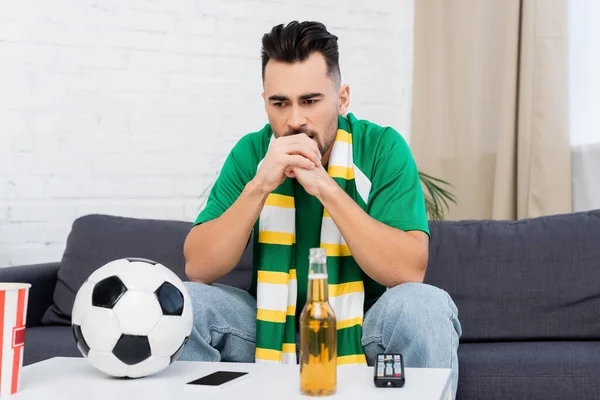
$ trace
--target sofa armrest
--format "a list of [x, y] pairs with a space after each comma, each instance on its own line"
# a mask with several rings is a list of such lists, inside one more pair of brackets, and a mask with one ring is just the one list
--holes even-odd
[[0, 268], [0, 282], [18, 282], [29, 283], [32, 285], [30, 289], [27, 310], [26, 327], [33, 327], [42, 325], [41, 320], [44, 314], [53, 301], [53, 294], [57, 280], [57, 276], [60, 265], [58, 262], [17, 266], [4, 268]]

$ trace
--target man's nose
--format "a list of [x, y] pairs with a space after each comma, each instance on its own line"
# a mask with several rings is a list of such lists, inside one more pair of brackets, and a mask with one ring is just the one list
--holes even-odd
[[302, 112], [298, 106], [293, 106], [287, 122], [290, 131], [298, 131], [302, 129], [306, 124], [306, 119]]

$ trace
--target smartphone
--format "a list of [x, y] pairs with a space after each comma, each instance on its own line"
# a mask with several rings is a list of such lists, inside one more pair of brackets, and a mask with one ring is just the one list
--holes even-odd
[[219, 387], [227, 383], [244, 376], [248, 374], [247, 372], [227, 371], [217, 371], [215, 372], [197, 379], [187, 383], [193, 385], [202, 385], [206, 386]]

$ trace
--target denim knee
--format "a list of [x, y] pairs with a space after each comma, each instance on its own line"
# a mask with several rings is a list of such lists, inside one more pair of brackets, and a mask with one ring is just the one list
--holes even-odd
[[197, 282], [191, 282], [187, 281], [183, 283], [187, 290], [190, 296], [193, 305], [196, 307], [206, 304], [211, 295], [211, 287], [212, 286]]
[[209, 290], [210, 290], [211, 286], [199, 282], [185, 281], [183, 283], [191, 297], [196, 298], [201, 298], [206, 295]]
[[[422, 283], [411, 282], [395, 286], [387, 290], [379, 300], [384, 302], [385, 314], [387, 319], [411, 326], [412, 329], [421, 330], [433, 329], [441, 318], [448, 320], [457, 318], [457, 310], [456, 306], [446, 291], [431, 285]], [[460, 336], [460, 326], [457, 330]]]
[[413, 282], [410, 282], [401, 284], [388, 289], [382, 296], [382, 298], [388, 297], [392, 303], [396, 303], [400, 302], [405, 304], [410, 303], [416, 303], [417, 305], [430, 303], [437, 304], [444, 304], [449, 307], [449, 296], [447, 292], [435, 286], [423, 283]]

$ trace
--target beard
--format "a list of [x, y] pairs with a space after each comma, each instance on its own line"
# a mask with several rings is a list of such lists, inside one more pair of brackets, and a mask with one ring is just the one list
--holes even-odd
[[317, 143], [321, 156], [324, 156], [332, 147], [335, 141], [337, 135], [338, 125], [338, 116], [334, 115], [332, 119], [328, 123], [328, 124], [323, 133], [320, 133], [316, 131], [306, 129], [292, 130], [286, 132], [283, 136], [289, 136], [304, 133]]
[[337, 136], [338, 124], [338, 117], [335, 113], [332, 118], [329, 122], [328, 126], [325, 131], [323, 137], [323, 142], [322, 144], [318, 142], [320, 152], [323, 157], [328, 151], [330, 151], [334, 144]]

